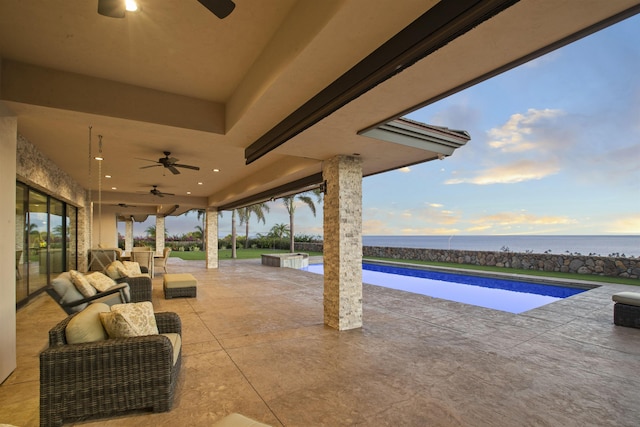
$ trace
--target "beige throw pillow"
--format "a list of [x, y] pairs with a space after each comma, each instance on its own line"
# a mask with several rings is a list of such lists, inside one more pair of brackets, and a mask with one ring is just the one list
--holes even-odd
[[100, 272], [95, 272], [85, 276], [89, 283], [99, 292], [104, 292], [108, 290], [116, 284], [114, 280], [104, 274]]
[[111, 307], [111, 312], [107, 313], [100, 313], [100, 318], [110, 338], [124, 338], [158, 334], [158, 330], [153, 309], [152, 303], [148, 301], [125, 304], [116, 304]]
[[100, 320], [99, 314], [105, 312], [109, 312], [110, 308], [107, 304], [101, 303], [88, 304], [88, 307], [76, 315], [70, 320], [65, 329], [66, 340], [68, 344], [86, 343], [106, 340], [108, 336]]
[[75, 270], [70, 270], [71, 281], [81, 294], [86, 298], [93, 296], [97, 293], [96, 289], [91, 285], [85, 276], [81, 273]]

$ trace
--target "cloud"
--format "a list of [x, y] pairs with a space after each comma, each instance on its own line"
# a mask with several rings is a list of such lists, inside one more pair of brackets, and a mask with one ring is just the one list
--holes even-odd
[[397, 229], [389, 226], [389, 224], [385, 221], [380, 220], [376, 219], [372, 219], [363, 221], [362, 228], [362, 234], [367, 235], [382, 235], [397, 234]]
[[460, 232], [460, 230], [456, 228], [434, 228], [426, 227], [424, 228], [405, 228], [401, 230], [401, 234], [406, 235], [450, 235], [455, 234]]
[[[502, 126], [493, 128], [486, 132], [486, 147], [488, 152], [474, 155], [476, 160], [467, 162], [476, 166], [476, 170], [457, 170], [452, 172], [451, 177], [443, 182], [449, 185], [466, 183], [480, 185], [503, 184], [512, 184], [541, 179], [558, 173], [564, 168], [563, 161], [571, 157], [565, 154], [575, 145], [576, 139], [574, 135], [575, 124], [571, 123], [568, 126], [566, 120], [561, 121], [557, 119], [567, 115], [560, 109], [528, 109], [526, 113], [513, 114]], [[478, 169], [478, 158], [483, 162]]]
[[606, 228], [607, 228], [606, 233], [640, 234], [640, 212], [637, 213], [621, 216], [613, 219], [608, 222]]
[[530, 160], [520, 160], [507, 165], [499, 166], [477, 172], [476, 176], [465, 178], [453, 178], [445, 181], [445, 184], [457, 184], [468, 183], [480, 185], [499, 184], [511, 184], [533, 180], [538, 180], [550, 175], [557, 174], [560, 170], [559, 165], [553, 160], [542, 162]]
[[502, 127], [490, 129], [487, 133], [490, 139], [487, 144], [493, 148], [499, 149], [504, 152], [519, 152], [528, 151], [540, 147], [539, 141], [529, 139], [536, 136], [536, 131], [538, 126], [548, 126], [548, 123], [556, 118], [564, 115], [564, 111], [553, 109], [547, 109], [541, 110], [533, 109], [529, 109], [526, 114], [513, 114], [509, 119]]
[[435, 208], [439, 208], [444, 206], [443, 205], [438, 203], [430, 203], [428, 206]]
[[494, 214], [485, 215], [470, 221], [472, 224], [478, 224], [477, 227], [507, 226], [520, 225], [534, 225], [538, 226], [543, 225], [564, 225], [577, 223], [577, 220], [564, 216], [552, 216], [546, 215], [540, 216], [533, 214], [522, 212], [502, 212]]

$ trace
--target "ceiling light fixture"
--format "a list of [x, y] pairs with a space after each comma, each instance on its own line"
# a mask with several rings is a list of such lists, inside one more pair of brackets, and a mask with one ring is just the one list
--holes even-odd
[[104, 16], [115, 18], [125, 18], [125, 11], [134, 12], [139, 11], [139, 8], [136, 1], [132, 0], [98, 0], [98, 13]]

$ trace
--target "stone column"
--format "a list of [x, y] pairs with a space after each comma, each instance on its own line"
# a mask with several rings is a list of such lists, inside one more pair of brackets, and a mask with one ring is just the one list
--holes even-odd
[[91, 203], [87, 197], [85, 206], [78, 207], [77, 218], [78, 223], [77, 228], [78, 244], [77, 248], [78, 258], [78, 263], [77, 270], [84, 272], [88, 271], [89, 265], [89, 254], [92, 242], [92, 235], [91, 222], [92, 212]]
[[162, 254], [165, 246], [165, 216], [158, 214], [156, 217], [156, 227], [155, 246], [155, 250], [156, 254]]
[[124, 250], [128, 253], [130, 253], [131, 252], [134, 245], [133, 226], [134, 224], [132, 219], [127, 219], [125, 222], [125, 246]]
[[205, 236], [205, 243], [207, 254], [207, 268], [219, 268], [218, 257], [218, 213], [216, 208], [208, 208], [206, 213]]
[[362, 327], [362, 162], [360, 158], [348, 156], [337, 156], [326, 162], [323, 167], [323, 176], [326, 183], [326, 192], [324, 199], [324, 320], [326, 325], [339, 330], [347, 330]]

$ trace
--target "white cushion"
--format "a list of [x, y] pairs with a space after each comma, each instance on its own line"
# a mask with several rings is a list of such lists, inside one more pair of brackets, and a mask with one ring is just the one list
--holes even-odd
[[619, 303], [624, 304], [636, 306], [640, 306], [640, 293], [632, 292], [620, 292], [612, 295], [612, 300]]
[[65, 330], [66, 339], [68, 344], [73, 344], [93, 342], [107, 340], [108, 336], [100, 320], [100, 313], [109, 312], [111, 308], [107, 305], [102, 303], [93, 303], [72, 318], [69, 322]]
[[[60, 297], [60, 304], [67, 304], [83, 299], [84, 297], [77, 289], [71, 280], [70, 272], [64, 272], [52, 280], [51, 284], [55, 291]], [[80, 311], [87, 307], [88, 303], [84, 303], [70, 308], [70, 310], [75, 312]]]

